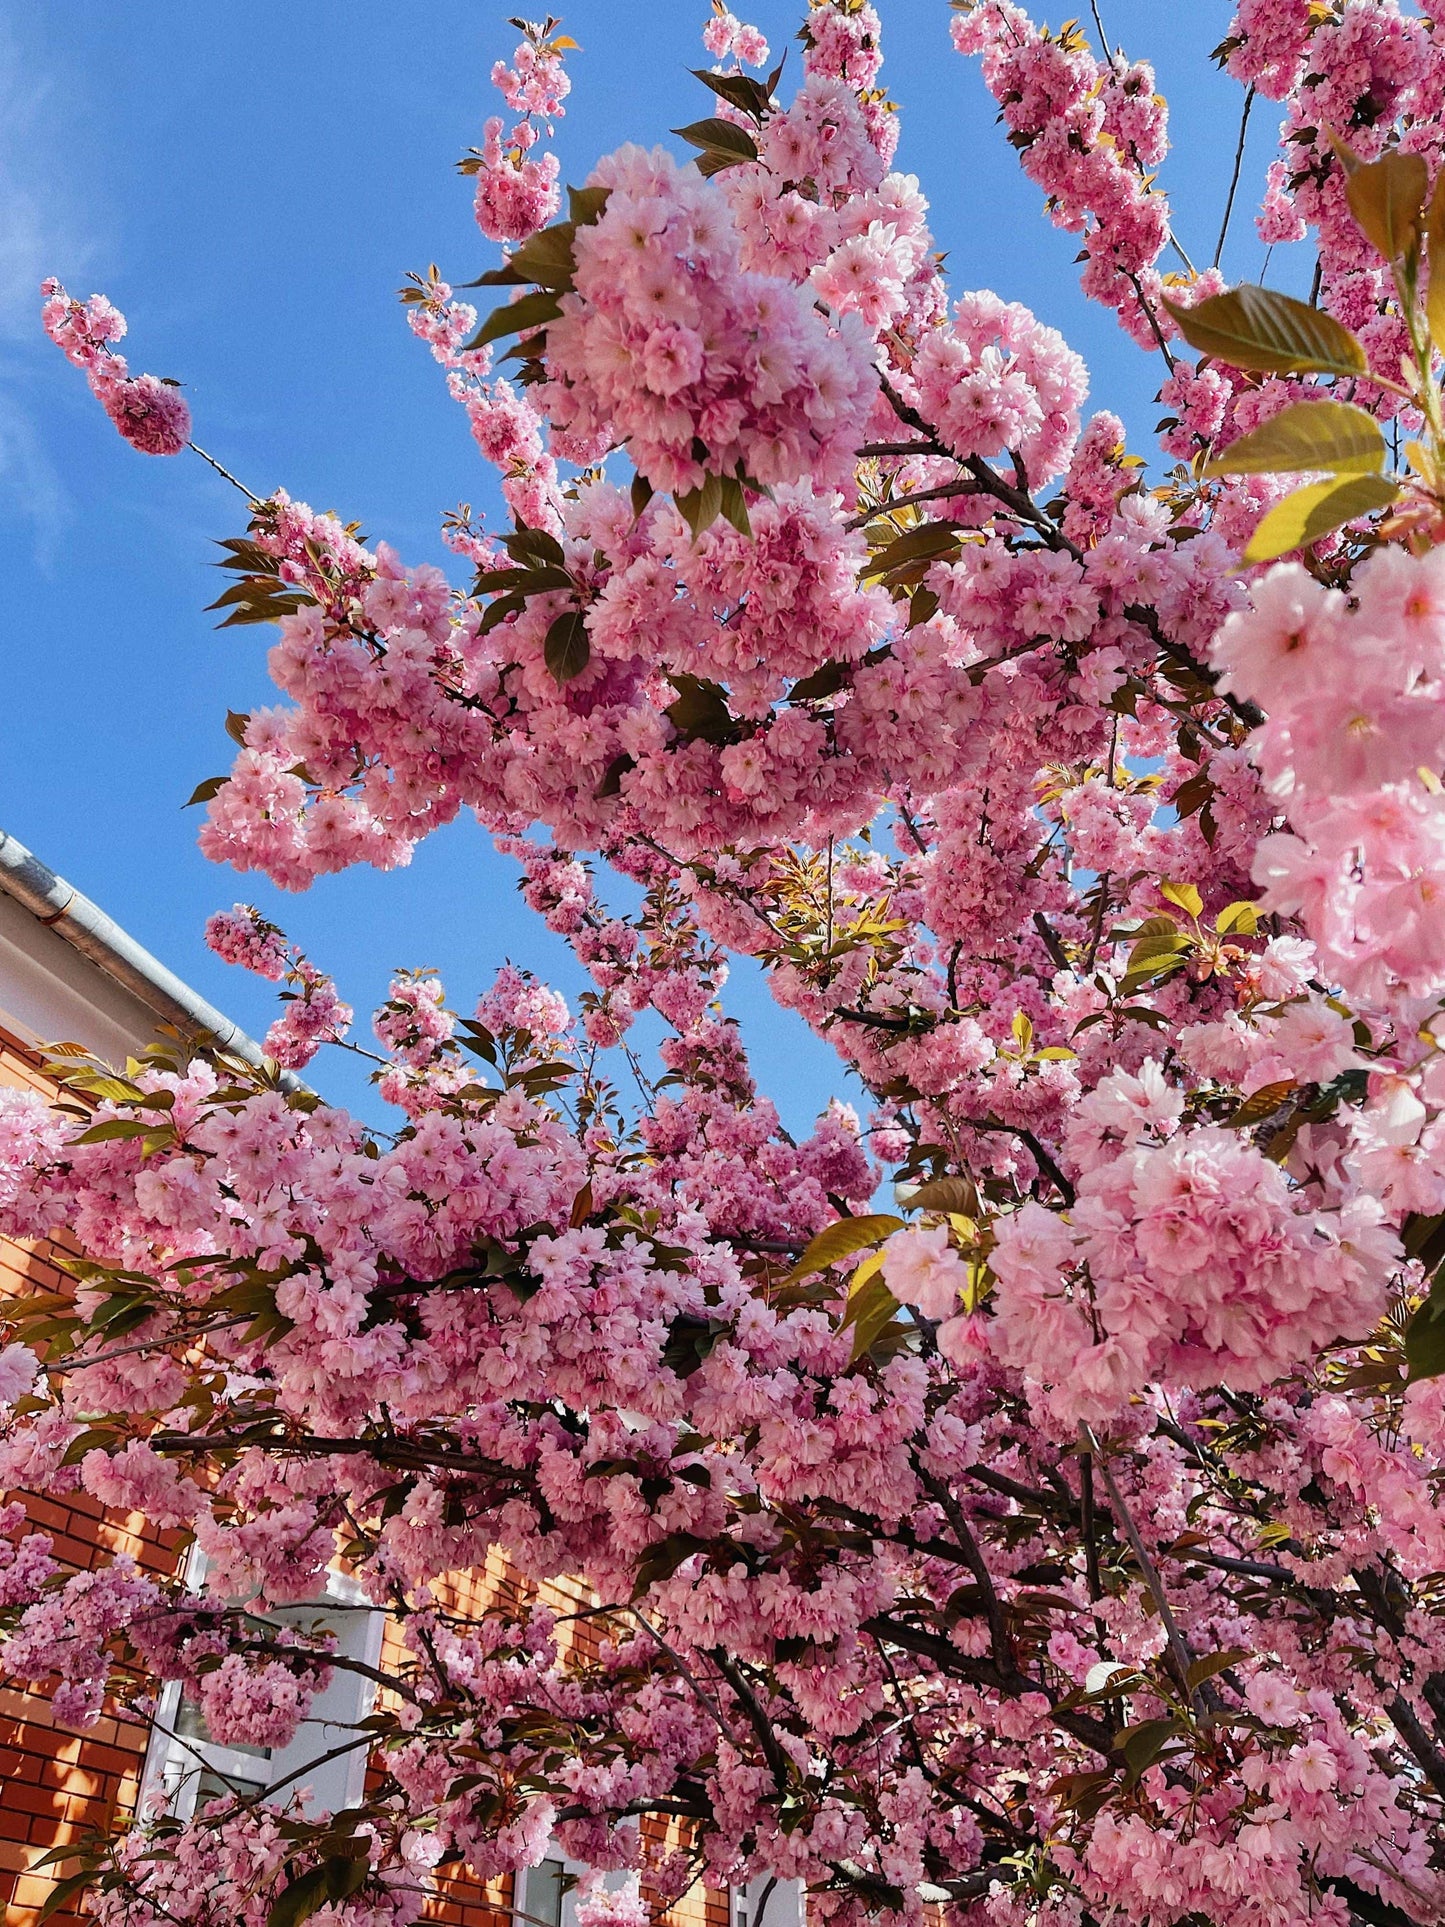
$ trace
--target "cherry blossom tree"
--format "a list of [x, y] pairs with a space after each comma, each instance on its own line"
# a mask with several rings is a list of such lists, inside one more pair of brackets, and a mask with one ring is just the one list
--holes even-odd
[[[1266, 242], [1310, 241], [1318, 263], [1310, 302], [1189, 265], [1161, 182], [1168, 118], [1148, 64], [1001, 0], [955, 0], [951, 19], [1055, 225], [1079, 238], [1083, 286], [1162, 367], [1164, 468], [1146, 469], [1059, 334], [1001, 295], [948, 288], [880, 77], [879, 17], [867, 0], [812, 0], [792, 98], [760, 35], [714, 3], [691, 151], [625, 146], [565, 193], [548, 139], [568, 91], [556, 21], [527, 25], [481, 147], [468, 157], [497, 307], [463, 301], [433, 268], [402, 297], [500, 483], [512, 526], [447, 517], [464, 587], [275, 490], [225, 544], [229, 623], [273, 622], [277, 706], [241, 720], [235, 767], [203, 788], [207, 853], [291, 889], [358, 862], [388, 869], [464, 809], [519, 863], [526, 899], [590, 975], [578, 1009], [510, 967], [463, 1019], [429, 974], [400, 973], [374, 1025], [389, 1137], [325, 1103], [295, 1075], [352, 1020], [329, 976], [243, 903], [209, 927], [217, 951], [286, 988], [264, 1068], [160, 1046], [124, 1068], [57, 1059], [75, 1105], [8, 1096], [0, 1113], [0, 1230], [74, 1235], [73, 1293], [10, 1307], [0, 1483], [138, 1507], [205, 1553], [199, 1592], [114, 1564], [73, 1575], [12, 1506], [0, 1570], [10, 1676], [51, 1684], [58, 1719], [155, 1718], [155, 1680], [183, 1678], [219, 1740], [284, 1742], [343, 1653], [266, 1612], [313, 1596], [337, 1559], [398, 1622], [406, 1653], [352, 1744], [373, 1755], [372, 1793], [337, 1816], [235, 1797], [86, 1846], [69, 1876], [104, 1923], [408, 1923], [440, 1868], [488, 1877], [537, 1863], [548, 1842], [670, 1899], [694, 1881], [803, 1880], [818, 1921], [916, 1923], [931, 1903], [963, 1927], [1437, 1922], [1445, 1907], [1445, 879], [1445, 169], [1445, 27], [1398, 0], [1242, 0], [1216, 58], [1284, 123], [1257, 222]], [[749, 957], [870, 1093], [867, 1118], [834, 1104], [801, 1143], [784, 1131], [720, 1002], [730, 955]], [[121, 316], [48, 283], [44, 321], [129, 441], [156, 455], [188, 442], [184, 398], [120, 358]], [[589, 1647], [540, 1605], [467, 1614], [441, 1586], [496, 1545], [529, 1583], [577, 1574], [596, 1596]], [[666, 1021], [660, 1070], [627, 1042], [641, 1012]], [[594, 1895], [588, 1925], [636, 1917], [636, 1901]]]

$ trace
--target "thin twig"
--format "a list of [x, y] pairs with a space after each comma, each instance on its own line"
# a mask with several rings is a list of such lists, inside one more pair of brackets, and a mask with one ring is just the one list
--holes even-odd
[[1239, 183], [1246, 144], [1247, 128], [1252, 107], [1256, 94], [1256, 86], [1250, 85], [1245, 97], [1229, 188], [1220, 231], [1213, 258], [1213, 267], [1218, 268], [1221, 261]]
[[1135, 291], [1142, 312], [1148, 322], [1158, 348], [1172, 376], [1177, 363], [1160, 326], [1157, 316], [1144, 293], [1138, 277], [1126, 268], [1123, 273]]
[[846, 530], [855, 531], [901, 509], [925, 502], [954, 497], [980, 494], [980, 485], [974, 477], [960, 479], [906, 495], [879, 505], [868, 512], [851, 519], [845, 525]]
[[703, 1691], [700, 1685], [681, 1657], [656, 1629], [637, 1606], [629, 1606], [623, 1609], [630, 1612], [666, 1655], [671, 1659], [703, 1709], [707, 1712], [730, 1745], [736, 1745], [736, 1739], [715, 1704]]
[[1198, 1689], [1190, 1686], [1189, 1676], [1192, 1654], [1171, 1609], [1158, 1568], [1148, 1552], [1121, 1491], [1090, 1427], [1080, 1422], [1080, 1443], [1093, 1458], [1109, 1495], [1119, 1525], [1124, 1532], [1161, 1619], [1180, 1684], [1194, 1706], [1199, 1709]]
[[1197, 270], [1191, 258], [1177, 237], [1171, 226], [1168, 232], [1169, 244], [1178, 256], [1188, 272], [1192, 275], [1197, 275]]
[[1087, 1585], [1091, 1601], [1096, 1602], [1103, 1596], [1096, 1532], [1093, 1473], [1093, 1453], [1086, 1451], [1080, 1456], [1081, 1516], [1085, 1552]]
[[1104, 58], [1113, 70], [1114, 64], [1114, 52], [1111, 48], [1103, 24], [1097, 0], [1090, 0], [1090, 9]]
[[221, 476], [244, 495], [254, 508], [266, 499], [251, 491], [219, 461], [193, 441], [189, 441], [187, 446]]
[[965, 1120], [973, 1130], [996, 1132], [1013, 1136], [1024, 1143], [1033, 1156], [1042, 1173], [1050, 1179], [1067, 1205], [1075, 1203], [1075, 1188], [1033, 1131], [1025, 1127], [1011, 1124], [992, 1118], [982, 1120], [972, 1119]]

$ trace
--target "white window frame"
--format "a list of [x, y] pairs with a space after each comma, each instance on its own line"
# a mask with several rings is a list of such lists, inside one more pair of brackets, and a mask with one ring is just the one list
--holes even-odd
[[[363, 1796], [370, 1747], [364, 1744], [311, 1770], [310, 1766], [347, 1739], [362, 1737], [349, 1731], [368, 1716], [376, 1697], [376, 1682], [348, 1668], [335, 1667], [330, 1685], [319, 1695], [290, 1743], [265, 1757], [211, 1741], [180, 1735], [176, 1729], [185, 1686], [178, 1680], [166, 1681], [161, 1690], [141, 1782], [141, 1812], [152, 1795], [163, 1794], [170, 1811], [186, 1820], [194, 1813], [201, 1774], [208, 1769], [226, 1780], [259, 1786], [262, 1794], [274, 1785], [281, 1801], [299, 1798], [306, 1814], [355, 1806]], [[343, 1655], [375, 1668], [380, 1658], [385, 1616], [347, 1575], [331, 1571], [323, 1597], [281, 1609], [287, 1616], [334, 1614]], [[204, 1555], [194, 1546], [185, 1572], [188, 1588], [198, 1591], [205, 1568]]]
[[[545, 1927], [544, 1923], [525, 1910], [525, 1895], [528, 1876], [535, 1871], [535, 1867], [518, 1870], [513, 1876], [511, 1914], [513, 1927]], [[564, 1874], [578, 1878], [591, 1870], [586, 1863], [567, 1856], [554, 1839], [550, 1839], [537, 1867], [550, 1861], [561, 1865]], [[576, 1927], [577, 1892], [575, 1885], [564, 1890], [561, 1898], [560, 1927]], [[625, 1870], [606, 1872], [601, 1879], [606, 1891], [617, 1891], [625, 1888], [634, 1876]]]
[[761, 1875], [741, 1887], [729, 1889], [730, 1927], [758, 1927], [759, 1909], [763, 1909], [761, 1927], [807, 1927], [806, 1892], [800, 1882], [777, 1879], [769, 1875]]

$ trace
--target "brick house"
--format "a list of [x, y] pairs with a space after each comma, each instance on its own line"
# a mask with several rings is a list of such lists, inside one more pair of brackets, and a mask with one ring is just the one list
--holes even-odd
[[[108, 1714], [82, 1733], [56, 1725], [46, 1696], [0, 1682], [0, 1899], [4, 1927], [34, 1927], [53, 1885], [51, 1872], [31, 1870], [34, 1860], [87, 1828], [122, 1823], [151, 1791], [163, 1788], [182, 1812], [228, 1786], [246, 1790], [310, 1788], [312, 1806], [334, 1809], [360, 1798], [366, 1782], [367, 1760], [360, 1750], [325, 1761], [350, 1723], [366, 1716], [374, 1687], [354, 1673], [339, 1671], [291, 1746], [277, 1752], [216, 1746], [176, 1682], [161, 1686], [158, 1733]], [[75, 1041], [107, 1061], [120, 1062], [153, 1040], [161, 1024], [217, 1042], [250, 1061], [259, 1061], [259, 1046], [170, 972], [90, 902], [0, 830], [0, 1083], [53, 1091], [42, 1066], [45, 1044]], [[53, 1534], [58, 1556], [81, 1569], [117, 1551], [129, 1551], [146, 1570], [173, 1575], [183, 1555], [176, 1535], [156, 1529], [142, 1514], [116, 1514], [81, 1493], [64, 1503], [20, 1494], [36, 1527]], [[571, 1927], [572, 1903], [562, 1876], [572, 1868], [558, 1856], [520, 1878], [487, 1888], [443, 1886], [430, 1905], [434, 1917], [458, 1927]], [[324, 1613], [347, 1652], [386, 1673], [400, 1653], [394, 1627], [335, 1571], [324, 1599], [305, 1609], [309, 1623]], [[658, 1927], [753, 1927], [762, 1892], [715, 1892], [697, 1887], [669, 1910], [655, 1909]], [[51, 1247], [0, 1241], [0, 1297], [67, 1285]], [[457, 1604], [476, 1610], [522, 1585], [495, 1549], [483, 1570], [458, 1578]], [[765, 1927], [803, 1927], [799, 1893], [768, 1882]], [[549, 1588], [561, 1614], [597, 1602], [580, 1584]], [[579, 1639], [592, 1637], [588, 1620], [572, 1620]], [[76, 1919], [64, 1909], [50, 1916], [61, 1927]]]

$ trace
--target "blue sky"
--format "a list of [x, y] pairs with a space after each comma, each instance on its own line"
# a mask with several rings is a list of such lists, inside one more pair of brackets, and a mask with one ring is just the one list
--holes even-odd
[[[405, 272], [434, 260], [459, 283], [497, 259], [470, 220], [469, 187], [452, 169], [495, 106], [489, 66], [516, 43], [502, 4], [377, 0], [147, 0], [143, 8], [97, 0], [0, 0], [0, 550], [5, 562], [0, 823], [91, 896], [195, 986], [258, 1032], [273, 1013], [269, 988], [209, 956], [200, 937], [205, 915], [239, 897], [256, 902], [337, 977], [360, 1011], [377, 1002], [393, 965], [435, 964], [463, 1010], [507, 956], [576, 989], [571, 955], [519, 903], [513, 868], [468, 821], [423, 843], [409, 871], [328, 878], [298, 898], [214, 868], [194, 849], [198, 813], [180, 807], [197, 782], [229, 764], [224, 715], [271, 699], [263, 664], [269, 630], [213, 630], [214, 540], [241, 531], [245, 504], [193, 457], [149, 461], [124, 446], [37, 324], [37, 282], [54, 272], [78, 295], [104, 290], [130, 318], [132, 365], [185, 381], [199, 439], [261, 493], [277, 484], [390, 540], [408, 560], [449, 561], [437, 537], [440, 513], [463, 499], [492, 508], [497, 497], [433, 361], [408, 331], [394, 294]], [[1078, 295], [1073, 240], [1051, 228], [1006, 143], [975, 66], [951, 52], [946, 0], [882, 0], [889, 90], [906, 111], [898, 165], [919, 175], [955, 288], [992, 287], [1062, 329], [1091, 365], [1094, 400], [1124, 414], [1137, 452], [1149, 454], [1162, 368]], [[558, 140], [564, 180], [581, 181], [595, 158], [629, 138], [650, 144], [709, 109], [688, 68], [706, 64], [698, 37], [707, 6], [694, 0], [575, 0], [565, 8], [574, 91]], [[1231, 18], [1228, 0], [1100, 0], [1111, 39], [1155, 61], [1181, 150], [1167, 166], [1177, 230], [1197, 262], [1213, 255], [1241, 97], [1206, 61]], [[748, 1025], [759, 1075], [796, 1129], [841, 1085], [835, 1059], [741, 972], [727, 1003]], [[1268, 160], [1276, 110], [1261, 102], [1225, 267], [1232, 279], [1257, 278], [1262, 259], [1248, 192]], [[748, 10], [796, 72], [799, 7], [769, 0]], [[360, 1069], [331, 1051], [315, 1073], [328, 1092], [373, 1113]]]

